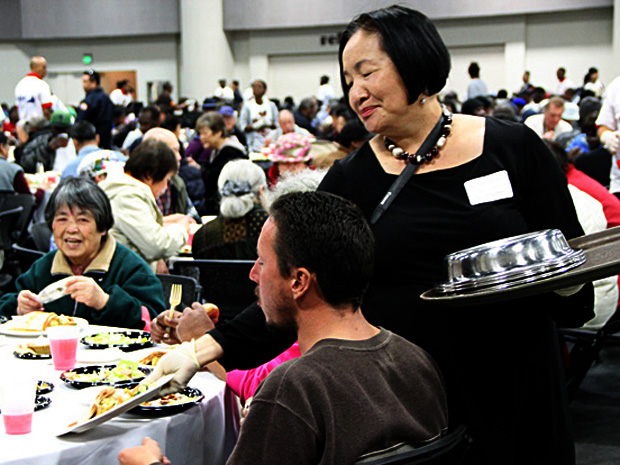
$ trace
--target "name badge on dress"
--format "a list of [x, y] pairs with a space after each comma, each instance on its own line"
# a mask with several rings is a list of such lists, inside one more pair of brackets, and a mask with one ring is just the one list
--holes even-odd
[[476, 205], [513, 197], [513, 192], [507, 171], [503, 170], [489, 175], [467, 181], [464, 185], [467, 195], [471, 205]]

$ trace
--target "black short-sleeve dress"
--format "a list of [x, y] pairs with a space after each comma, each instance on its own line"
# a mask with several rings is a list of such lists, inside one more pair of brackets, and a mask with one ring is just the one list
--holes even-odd
[[[448, 169], [414, 175], [389, 208], [373, 227], [376, 243], [375, 275], [361, 310], [369, 321], [393, 331], [426, 349], [437, 361], [446, 379], [451, 424], [466, 423], [474, 439], [473, 456], [479, 463], [498, 464], [548, 463], [563, 464], [574, 463], [574, 448], [569, 425], [560, 354], [555, 325], [578, 326], [592, 317], [593, 296], [590, 285], [568, 299], [552, 293], [503, 303], [472, 307], [447, 308], [420, 300], [419, 295], [444, 279], [443, 260], [447, 254], [496, 239], [549, 228], [559, 228], [569, 239], [583, 234], [568, 191], [566, 178], [539, 137], [522, 125], [487, 118], [482, 155], [464, 164]], [[335, 164], [318, 189], [344, 196], [357, 204], [368, 219], [396, 178], [383, 170], [370, 146], [366, 144], [349, 157]]]

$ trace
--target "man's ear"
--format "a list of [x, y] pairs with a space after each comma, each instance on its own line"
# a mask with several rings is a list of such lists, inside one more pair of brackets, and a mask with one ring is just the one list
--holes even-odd
[[300, 297], [306, 294], [310, 288], [315, 275], [305, 268], [297, 268], [293, 273], [291, 279], [291, 289], [295, 297]]

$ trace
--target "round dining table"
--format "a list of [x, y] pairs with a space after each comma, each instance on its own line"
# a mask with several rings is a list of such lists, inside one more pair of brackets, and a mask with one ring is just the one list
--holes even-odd
[[[161, 414], [157, 416], [128, 412], [80, 434], [73, 433], [57, 436], [59, 432], [66, 430], [68, 425], [82, 416], [89, 406], [87, 393], [71, 387], [60, 379], [61, 372], [54, 369], [51, 359], [41, 360], [18, 359], [14, 354], [15, 346], [27, 342], [28, 338], [3, 335], [0, 339], [0, 376], [5, 377], [29, 375], [54, 385], [52, 392], [43, 395], [51, 401], [47, 407], [34, 413], [31, 433], [23, 435], [6, 435], [4, 423], [0, 420], [0, 465], [116, 465], [118, 453], [124, 448], [140, 445], [143, 437], [147, 436], [159, 442], [163, 452], [173, 463], [189, 465], [216, 465], [225, 463], [235, 444], [239, 427], [239, 410], [236, 396], [227, 388], [225, 383], [209, 372], [200, 372], [190, 381], [189, 386], [200, 390], [205, 398], [199, 405], [174, 414]], [[78, 348], [78, 367], [94, 364], [79, 362], [90, 359], [94, 350], [82, 346]], [[82, 336], [99, 332], [120, 329], [97, 326], [88, 326], [82, 330]]]

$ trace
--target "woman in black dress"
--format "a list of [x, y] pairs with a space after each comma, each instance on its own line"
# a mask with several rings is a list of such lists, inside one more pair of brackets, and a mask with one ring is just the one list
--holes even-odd
[[568, 418], [556, 324], [575, 325], [585, 322], [592, 309], [592, 291], [589, 285], [566, 298], [555, 293], [498, 304], [455, 309], [425, 302], [417, 296], [443, 279], [443, 257], [452, 252], [497, 239], [549, 228], [559, 228], [569, 238], [583, 234], [568, 192], [566, 180], [539, 137], [522, 125], [464, 115], [446, 116], [438, 123], [443, 111], [436, 94], [444, 87], [450, 67], [449, 53], [431, 22], [422, 13], [396, 6], [364, 14], [352, 22], [342, 36], [339, 55], [343, 89], [351, 107], [369, 131], [378, 135], [349, 157], [335, 164], [319, 188], [349, 198], [361, 207], [368, 219], [409, 161], [402, 153], [416, 154], [437, 123], [443, 133], [429, 152], [421, 153], [423, 161], [416, 172], [373, 227], [376, 243], [375, 278], [362, 307], [368, 320], [390, 328], [432, 353], [446, 377], [451, 424], [465, 423], [474, 439], [471, 456], [472, 463], [574, 463], [574, 448]]
[[[583, 235], [567, 187], [567, 180], [538, 136], [524, 125], [466, 115], [449, 115], [440, 105], [436, 95], [444, 86], [451, 67], [449, 53], [432, 23], [421, 13], [397, 5], [360, 15], [344, 30], [339, 53], [343, 90], [353, 111], [375, 137], [344, 159], [335, 163], [319, 188], [353, 200], [369, 220], [397, 177], [411, 161], [420, 166], [381, 217], [372, 224], [376, 242], [374, 277], [361, 309], [370, 322], [400, 334], [428, 351], [440, 366], [446, 381], [451, 425], [465, 424], [474, 441], [467, 463], [486, 464], [574, 464], [575, 460], [556, 325], [579, 326], [593, 317], [593, 292], [591, 285], [497, 304], [455, 309], [421, 301], [420, 294], [444, 279], [442, 260], [448, 253], [501, 238], [556, 227], [568, 238]], [[260, 309], [252, 306], [234, 320], [214, 329], [196, 343], [205, 357], [219, 358], [226, 369], [252, 367], [267, 360], [290, 341], [265, 333]], [[438, 130], [427, 150], [420, 150], [421, 144]]]

